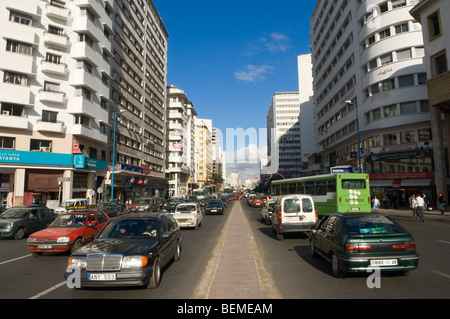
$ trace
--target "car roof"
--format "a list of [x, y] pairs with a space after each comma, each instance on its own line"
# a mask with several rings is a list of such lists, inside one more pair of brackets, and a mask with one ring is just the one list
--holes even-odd
[[132, 213], [119, 215], [111, 219], [118, 220], [123, 220], [142, 219], [156, 219], [164, 215], [170, 215], [170, 214], [163, 212], [150, 212], [146, 213]]

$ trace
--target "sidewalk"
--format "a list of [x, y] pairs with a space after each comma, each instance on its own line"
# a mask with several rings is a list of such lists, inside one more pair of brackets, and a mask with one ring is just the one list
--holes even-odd
[[267, 298], [264, 289], [261, 277], [258, 268], [254, 252], [251, 245], [250, 232], [248, 232], [248, 225], [244, 215], [240, 202], [236, 201], [230, 209], [226, 210], [225, 214], [231, 214], [227, 223], [227, 227], [222, 250], [214, 275], [207, 298], [210, 299], [263, 299]]

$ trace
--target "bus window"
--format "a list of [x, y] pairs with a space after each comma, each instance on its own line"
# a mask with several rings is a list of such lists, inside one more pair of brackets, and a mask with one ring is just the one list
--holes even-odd
[[315, 195], [314, 188], [314, 186], [315, 182], [313, 181], [309, 182], [306, 182], [305, 187], [305, 194], [314, 195]]
[[363, 179], [343, 179], [341, 185], [342, 189], [366, 189], [366, 181]]

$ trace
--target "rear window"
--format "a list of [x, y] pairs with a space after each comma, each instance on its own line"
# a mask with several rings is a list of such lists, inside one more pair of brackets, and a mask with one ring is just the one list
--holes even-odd
[[294, 199], [286, 199], [284, 202], [284, 212], [288, 213], [299, 212], [300, 210], [300, 201], [297, 197], [297, 199], [292, 198]]
[[366, 189], [366, 180], [364, 179], [343, 179], [341, 183], [341, 185], [342, 189]]
[[391, 220], [385, 216], [381, 215], [368, 215], [367, 216], [349, 217], [345, 218], [345, 226], [348, 233], [353, 234], [393, 234], [404, 233], [404, 231], [401, 227]]

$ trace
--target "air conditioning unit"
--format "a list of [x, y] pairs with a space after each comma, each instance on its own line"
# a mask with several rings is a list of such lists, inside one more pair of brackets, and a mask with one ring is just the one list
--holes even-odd
[[50, 147], [40, 147], [40, 151], [45, 152], [50, 152]]
[[10, 115], [10, 111], [8, 110], [3, 110], [2, 113], [2, 115], [8, 115], [9, 116]]

